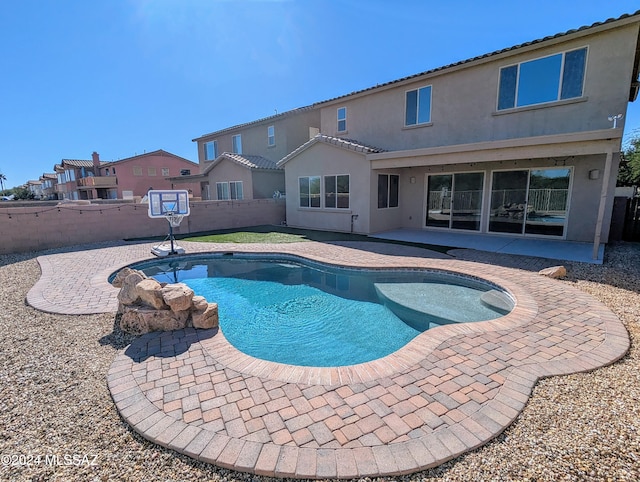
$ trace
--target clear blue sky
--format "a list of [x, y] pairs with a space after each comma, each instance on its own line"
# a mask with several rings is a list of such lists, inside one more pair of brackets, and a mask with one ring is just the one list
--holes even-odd
[[[160, 148], [197, 162], [196, 145], [190, 140], [206, 133], [331, 98], [388, 81], [639, 10], [638, 0], [544, 0], [521, 2], [510, 0], [479, 1], [351, 0], [0, 0], [0, 167], [9, 188], [37, 178], [63, 159], [89, 159], [95, 149], [103, 160], [117, 160]], [[640, 100], [630, 105], [625, 125], [626, 133], [640, 127]]]

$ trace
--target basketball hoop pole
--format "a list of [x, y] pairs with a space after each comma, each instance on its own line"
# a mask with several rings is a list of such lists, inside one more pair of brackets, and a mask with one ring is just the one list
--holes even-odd
[[173, 230], [173, 226], [170, 220], [168, 219], [170, 231], [169, 230], [170, 243], [171, 247], [170, 254], [177, 254], [177, 253], [174, 248], [174, 241]]

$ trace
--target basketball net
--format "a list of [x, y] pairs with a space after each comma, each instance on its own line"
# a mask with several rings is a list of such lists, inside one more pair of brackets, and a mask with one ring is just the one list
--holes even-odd
[[185, 215], [172, 213], [167, 213], [165, 216], [171, 227], [179, 227]]

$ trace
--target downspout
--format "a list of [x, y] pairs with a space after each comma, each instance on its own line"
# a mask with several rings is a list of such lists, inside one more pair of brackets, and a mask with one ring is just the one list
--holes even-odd
[[609, 148], [606, 153], [605, 167], [603, 176], [600, 200], [594, 240], [592, 259], [597, 260], [599, 252], [599, 246], [601, 241], [603, 220], [605, 212], [605, 208], [612, 167], [612, 161], [613, 153], [611, 148]]

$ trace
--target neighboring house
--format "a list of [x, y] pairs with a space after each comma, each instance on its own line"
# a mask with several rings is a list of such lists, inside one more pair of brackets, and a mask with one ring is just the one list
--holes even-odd
[[42, 182], [39, 180], [29, 180], [25, 185], [29, 193], [33, 195], [33, 199], [39, 200], [43, 199], [42, 188]]
[[[198, 173], [199, 168], [198, 164], [181, 157], [162, 150], [158, 150], [113, 162], [100, 162], [100, 169], [101, 183], [106, 178], [116, 178], [117, 182], [108, 190], [110, 199], [129, 199], [135, 197], [142, 197], [152, 188], [156, 190], [185, 189], [189, 191], [190, 195], [196, 198], [201, 198], [201, 187], [199, 181], [189, 182], [177, 187], [170, 179], [176, 176], [187, 176]], [[94, 152], [94, 160], [98, 155]]]
[[278, 161], [286, 176], [287, 223], [294, 227], [373, 233], [404, 228], [558, 239], [576, 241], [607, 242], [627, 104], [637, 98], [638, 84], [640, 12], [477, 57], [315, 104], [314, 108], [320, 111], [320, 134]]
[[[204, 135], [192, 141], [197, 142], [200, 174], [192, 178], [202, 183], [203, 198], [215, 200], [225, 196], [224, 187], [219, 187], [223, 183], [240, 182], [251, 184], [243, 186], [244, 199], [272, 198], [275, 191], [284, 192], [284, 173], [276, 167], [275, 163], [319, 132], [320, 120], [320, 111], [310, 106], [292, 110], [255, 121], [231, 127]], [[182, 180], [171, 178], [176, 183]], [[229, 197], [232, 188], [229, 183]]]
[[[149, 189], [174, 189], [173, 184], [169, 180], [170, 176], [189, 175], [198, 169], [198, 165], [188, 160], [162, 150], [152, 152], [116, 161], [108, 162], [100, 161], [98, 152], [94, 152], [91, 160], [62, 160], [60, 164], [54, 166], [58, 178], [57, 189], [59, 198], [72, 200], [83, 199], [127, 199], [142, 198]], [[193, 182], [178, 188], [189, 190], [194, 197], [200, 197], [200, 182]]]
[[272, 198], [275, 192], [284, 193], [285, 179], [284, 170], [277, 167], [275, 162], [260, 156], [222, 153], [216, 160], [208, 164], [203, 173], [210, 180], [208, 184], [209, 190], [207, 199], [216, 200], [226, 200], [259, 199]]
[[57, 199], [57, 194], [55, 188], [57, 181], [57, 175], [54, 173], [44, 173], [39, 179], [41, 183], [42, 195], [42, 199], [47, 200], [53, 200]]

